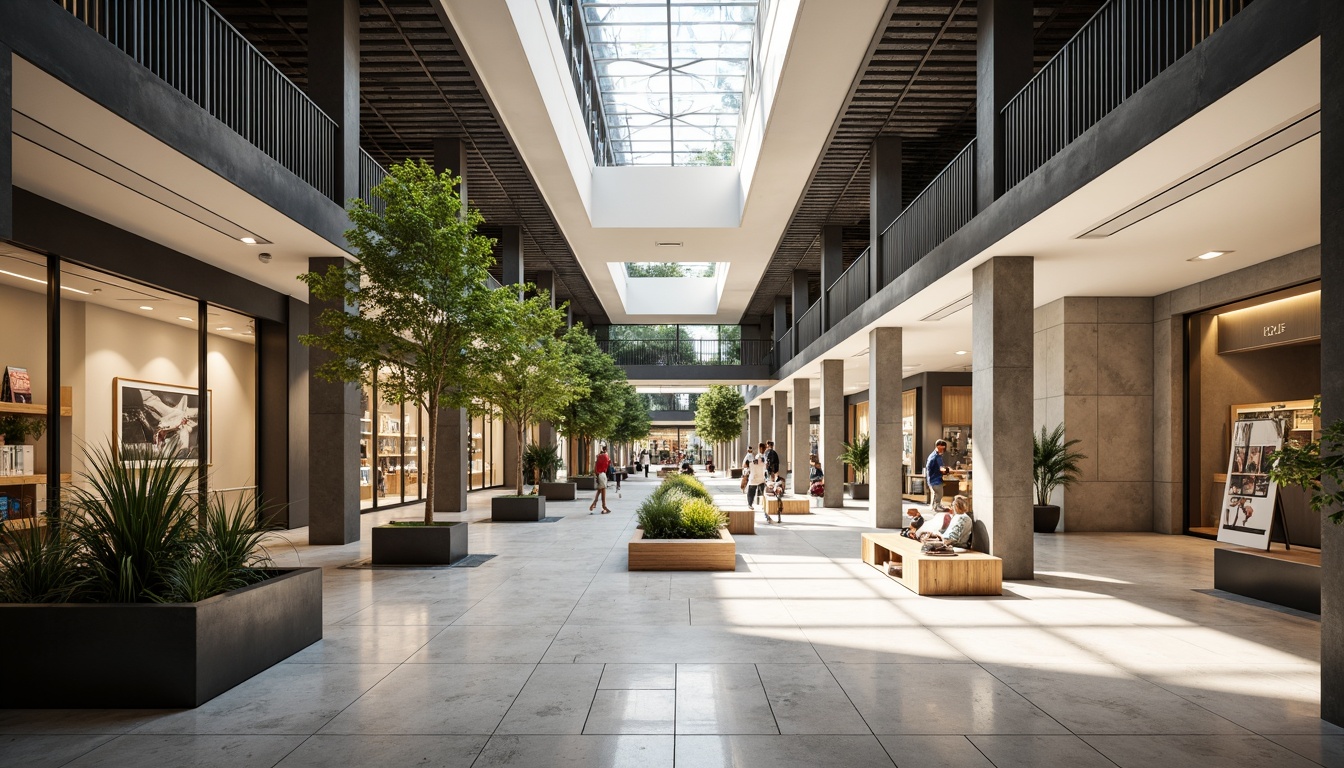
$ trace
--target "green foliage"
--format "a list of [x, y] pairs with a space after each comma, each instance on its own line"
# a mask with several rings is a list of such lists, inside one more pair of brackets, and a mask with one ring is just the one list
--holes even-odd
[[625, 373], [608, 354], [602, 351], [591, 334], [580, 324], [570, 328], [563, 337], [563, 343], [567, 347], [584, 379], [588, 389], [586, 396], [572, 400], [556, 423], [557, 430], [564, 435], [585, 440], [611, 436], [616, 432], [626, 408], [627, 385]]
[[663, 262], [635, 263], [626, 263], [626, 272], [628, 277], [686, 277], [686, 272], [682, 265], [675, 262]]
[[[385, 212], [380, 214], [362, 200], [350, 200], [349, 217], [355, 226], [344, 234], [360, 261], [300, 275], [315, 299], [331, 302], [347, 310], [327, 308], [313, 318], [313, 332], [300, 337], [303, 343], [330, 353], [314, 372], [329, 381], [370, 383], [378, 377], [380, 395], [390, 403], [415, 402], [429, 413], [429, 454], [423, 464], [429, 499], [434, 497], [437, 418], [440, 407], [466, 407], [471, 399], [469, 352], [480, 338], [498, 334], [507, 321], [487, 284], [493, 241], [475, 233], [483, 218], [476, 210], [466, 211], [456, 188], [461, 181], [449, 173], [437, 174], [423, 161], [408, 161], [391, 166], [388, 175], [371, 193], [385, 203]], [[426, 504], [426, 520], [432, 520], [432, 504]]]
[[0, 603], [63, 603], [77, 601], [86, 583], [86, 573], [79, 566], [71, 539], [54, 533], [48, 528], [34, 526], [21, 529], [5, 527], [3, 534], [4, 547], [0, 549]]
[[719, 534], [719, 529], [727, 525], [727, 516], [710, 502], [702, 499], [698, 499], [684, 503], [681, 508], [681, 526], [683, 538], [698, 539], [710, 539], [717, 538]]
[[866, 483], [870, 464], [870, 436], [865, 433], [858, 436], [851, 442], [845, 442], [843, 451], [839, 457], [841, 462], [853, 468], [859, 483]]
[[615, 427], [608, 435], [614, 443], [628, 443], [643, 439], [650, 434], [652, 423], [651, 416], [646, 399], [637, 392], [635, 388], [627, 383], [622, 388], [623, 405]]
[[[1319, 513], [1334, 509], [1329, 518], [1335, 525], [1344, 522], [1344, 418], [1323, 425], [1320, 438], [1300, 445], [1288, 443], [1271, 454], [1269, 474], [1271, 480], [1281, 485], [1301, 487], [1310, 494], [1310, 504], [1313, 511]], [[1321, 397], [1316, 396], [1313, 406], [1313, 412], [1318, 420], [1321, 414]]]
[[469, 354], [473, 392], [477, 397], [469, 408], [475, 413], [488, 413], [509, 423], [517, 430], [518, 460], [513, 484], [518, 495], [523, 493], [523, 450], [526, 426], [544, 420], [559, 421], [573, 403], [589, 395], [591, 388], [570, 347], [555, 336], [565, 321], [564, 312], [551, 307], [548, 294], [517, 301], [515, 287], [497, 289], [493, 299], [504, 321], [498, 329], [478, 340]]
[[679, 493], [689, 498], [695, 498], [712, 501], [713, 497], [704, 484], [694, 477], [689, 475], [673, 474], [665, 478], [658, 488], [654, 490], [654, 495], [660, 494]]
[[524, 451], [523, 458], [524, 471], [533, 483], [552, 482], [558, 470], [563, 469], [564, 463], [559, 453], [557, 446], [533, 443], [528, 445]]
[[686, 165], [699, 166], [733, 166], [735, 146], [733, 142], [720, 141], [717, 145], [710, 149], [699, 152], [692, 156]]
[[0, 418], [0, 436], [3, 436], [6, 445], [18, 445], [23, 444], [30, 438], [34, 440], [40, 439], [46, 431], [46, 420], [40, 416], [6, 415]]
[[1070, 448], [1081, 441], [1079, 439], [1064, 441], [1065, 430], [1062, 422], [1047, 434], [1045, 427], [1041, 426], [1039, 435], [1033, 435], [1034, 451], [1033, 456], [1033, 475], [1038, 505], [1045, 506], [1050, 504], [1050, 498], [1055, 488], [1069, 486], [1080, 480], [1081, 470], [1078, 463], [1088, 457]]
[[696, 433], [703, 439], [711, 443], [729, 442], [736, 439], [742, 432], [742, 412], [745, 407], [744, 399], [738, 388], [722, 385], [713, 385], [698, 398], [695, 419]]
[[636, 513], [637, 523], [644, 532], [644, 539], [660, 539], [679, 538], [681, 523], [681, 500], [651, 496], [642, 503]]

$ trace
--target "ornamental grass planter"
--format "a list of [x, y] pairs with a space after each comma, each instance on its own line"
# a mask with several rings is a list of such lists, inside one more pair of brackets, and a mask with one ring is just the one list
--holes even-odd
[[468, 524], [464, 522], [438, 523], [430, 527], [422, 524], [396, 524], [392, 523], [376, 526], [372, 529], [372, 564], [377, 565], [450, 565], [467, 556], [468, 552]]
[[538, 485], [538, 491], [539, 495], [551, 501], [571, 501], [576, 499], [576, 484], [572, 482], [543, 482]]
[[591, 476], [580, 476], [571, 478], [579, 491], [596, 491], [596, 477]]
[[322, 570], [310, 568], [268, 569], [273, 578], [194, 603], [160, 604], [0, 604], [0, 624], [11, 628], [23, 645], [13, 647], [0, 689], [0, 708], [195, 708], [314, 643], [322, 639]]
[[735, 543], [733, 535], [721, 527], [718, 539], [643, 539], [643, 530], [637, 530], [628, 544], [628, 571], [734, 571], [736, 567], [735, 556]]
[[495, 522], [539, 522], [545, 515], [546, 496], [498, 496], [491, 499], [491, 520]]

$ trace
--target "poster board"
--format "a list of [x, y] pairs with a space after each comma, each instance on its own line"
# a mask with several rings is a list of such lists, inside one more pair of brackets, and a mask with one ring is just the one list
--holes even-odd
[[1232, 423], [1232, 448], [1229, 456], [1227, 477], [1219, 516], [1218, 541], [1261, 549], [1269, 548], [1278, 489], [1268, 476], [1269, 456], [1283, 444], [1283, 421], [1276, 418], [1244, 418]]

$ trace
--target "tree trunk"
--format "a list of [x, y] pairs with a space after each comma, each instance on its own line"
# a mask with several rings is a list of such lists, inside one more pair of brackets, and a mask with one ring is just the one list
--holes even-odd
[[436, 484], [435, 469], [435, 461], [437, 446], [437, 432], [438, 416], [437, 397], [430, 400], [432, 404], [428, 409], [428, 445], [425, 465], [420, 468], [425, 476], [426, 495], [424, 523], [428, 526], [432, 525], [435, 500], [435, 488]]

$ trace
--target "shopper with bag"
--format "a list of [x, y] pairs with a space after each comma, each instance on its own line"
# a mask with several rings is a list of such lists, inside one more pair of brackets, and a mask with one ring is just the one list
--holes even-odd
[[608, 480], [608, 474], [611, 469], [611, 460], [604, 445], [600, 451], [594, 467], [596, 490], [595, 497], [590, 507], [591, 514], [600, 500], [602, 507], [602, 514], [610, 513], [606, 500], [606, 491]]

